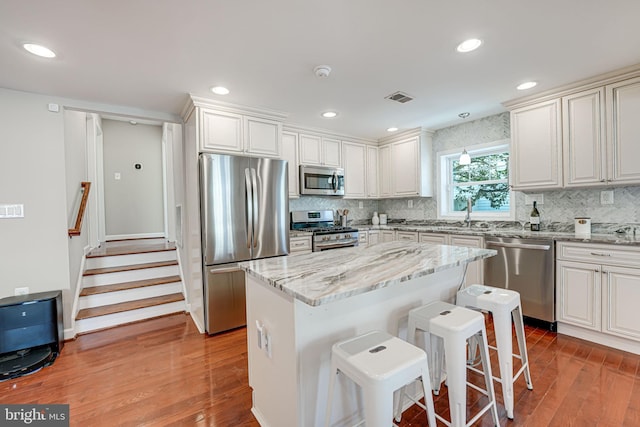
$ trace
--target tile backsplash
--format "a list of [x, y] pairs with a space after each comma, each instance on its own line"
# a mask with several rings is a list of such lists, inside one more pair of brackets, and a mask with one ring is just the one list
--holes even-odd
[[[581, 216], [590, 217], [593, 223], [640, 224], [640, 186], [597, 189], [580, 189], [545, 191], [536, 191], [536, 194], [542, 194], [545, 202], [538, 206], [541, 216], [542, 222], [573, 223], [574, 218]], [[297, 199], [290, 199], [290, 210], [333, 209], [350, 209], [349, 219], [358, 221], [370, 219], [374, 211], [387, 214], [390, 219], [404, 219], [410, 221], [433, 220], [437, 218], [437, 196], [431, 198], [413, 198], [413, 208], [408, 208], [408, 199], [363, 200], [363, 209], [359, 208], [359, 201], [328, 197], [312, 197], [304, 196]], [[510, 124], [509, 113], [503, 113], [435, 131], [433, 138], [434, 161], [433, 166], [435, 172], [435, 153], [448, 150], [472, 146], [509, 138], [510, 134]], [[531, 209], [531, 205], [525, 205], [525, 193], [515, 191], [516, 219], [527, 220]], [[613, 191], [614, 203], [609, 205], [601, 204], [601, 191]]]

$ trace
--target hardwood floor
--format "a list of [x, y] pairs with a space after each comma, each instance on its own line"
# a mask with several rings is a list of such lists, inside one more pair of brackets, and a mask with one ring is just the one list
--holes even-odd
[[[240, 329], [212, 337], [200, 335], [188, 315], [178, 314], [85, 335], [66, 343], [61, 355], [53, 365], [31, 375], [0, 383], [0, 400], [3, 404], [22, 403], [70, 403], [70, 421], [72, 426], [165, 426], [257, 427], [258, 423], [250, 412], [251, 396], [247, 375], [246, 330]], [[522, 378], [515, 385], [515, 420], [508, 420], [502, 402], [500, 387], [496, 387], [501, 426], [640, 426], [640, 357], [528, 326], [526, 331], [534, 390], [527, 390]], [[415, 406], [404, 413], [400, 427], [427, 426], [423, 412]], [[448, 417], [445, 386], [440, 395], [435, 397], [437, 412]], [[468, 392], [468, 409], [475, 410], [479, 403], [477, 392]], [[474, 425], [491, 426], [491, 417], [486, 415]]]

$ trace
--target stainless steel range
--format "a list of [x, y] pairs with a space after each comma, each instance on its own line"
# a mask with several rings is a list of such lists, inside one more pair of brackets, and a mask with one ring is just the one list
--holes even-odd
[[312, 246], [312, 251], [316, 252], [331, 249], [357, 246], [359, 237], [357, 229], [349, 227], [335, 226], [333, 211], [329, 210], [321, 210], [319, 211], [295, 211], [291, 212], [291, 230], [308, 231], [313, 233]]

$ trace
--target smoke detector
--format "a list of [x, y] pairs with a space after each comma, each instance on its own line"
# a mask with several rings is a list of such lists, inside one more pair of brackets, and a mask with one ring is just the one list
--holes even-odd
[[324, 78], [328, 77], [331, 71], [331, 67], [327, 65], [320, 65], [314, 68], [314, 74], [319, 78]]

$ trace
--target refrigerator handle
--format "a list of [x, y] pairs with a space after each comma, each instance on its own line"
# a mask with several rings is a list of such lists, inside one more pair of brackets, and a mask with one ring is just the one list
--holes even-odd
[[257, 222], [259, 209], [258, 208], [258, 193], [257, 174], [255, 168], [251, 168], [252, 190], [253, 215], [252, 219], [253, 221], [252, 227], [253, 233], [253, 245], [255, 249], [258, 244], [258, 233], [256, 232], [258, 228]]
[[252, 203], [253, 196], [251, 180], [249, 168], [245, 168], [245, 197], [246, 213], [247, 235], [247, 248], [251, 248], [251, 243], [253, 231], [252, 224], [253, 226], [253, 219], [254, 215], [253, 210], [253, 201]]

